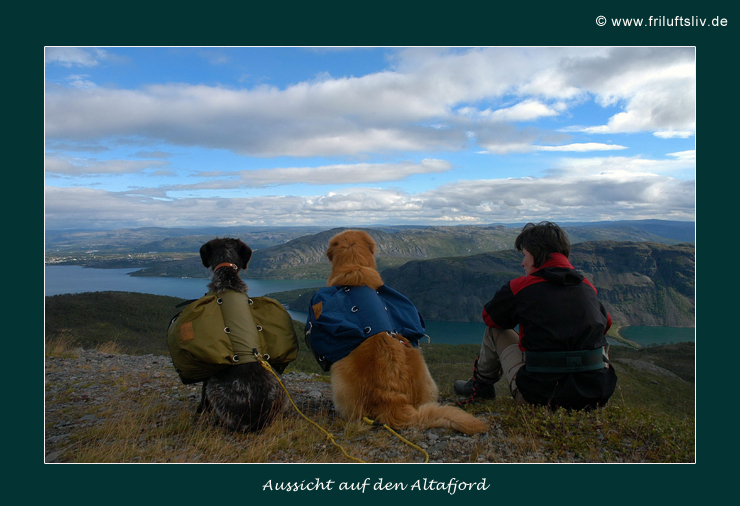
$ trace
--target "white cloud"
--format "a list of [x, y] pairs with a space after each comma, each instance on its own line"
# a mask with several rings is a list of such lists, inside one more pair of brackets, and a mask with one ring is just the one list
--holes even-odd
[[500, 109], [491, 112], [489, 116], [492, 121], [511, 122], [521, 122], [532, 121], [543, 117], [554, 116], [558, 114], [556, 110], [536, 100], [527, 100], [508, 108]]
[[[172, 186], [165, 189], [171, 191], [178, 191], [208, 189], [223, 189], [249, 187], [260, 187], [295, 184], [324, 185], [337, 185], [399, 181], [414, 175], [438, 173], [449, 171], [453, 166], [445, 160], [425, 159], [418, 163], [405, 162], [401, 163], [371, 163], [343, 164], [314, 167], [299, 167], [247, 170], [234, 173], [228, 172], [207, 172], [196, 174], [200, 177], [211, 178], [212, 180], [200, 183]], [[226, 180], [213, 179], [227, 176]]]
[[529, 99], [510, 107], [493, 110], [489, 108], [483, 111], [477, 111], [476, 109], [468, 107], [461, 108], [458, 112], [463, 115], [477, 119], [487, 120], [493, 122], [526, 122], [535, 120], [544, 117], [554, 116], [560, 113], [556, 109], [536, 100]]
[[671, 218], [694, 219], [694, 181], [683, 181], [653, 174], [615, 174], [596, 175], [559, 175], [540, 178], [517, 178], [511, 179], [467, 181], [446, 185], [424, 195], [426, 208], [446, 213], [478, 216], [485, 221], [559, 220], [596, 221], [604, 219], [626, 219]]
[[[282, 91], [272, 88], [262, 88], [252, 91], [199, 86], [154, 86], [144, 90], [112, 90], [99, 88], [90, 90], [48, 89], [47, 98], [46, 137], [76, 140], [138, 136], [163, 140], [175, 144], [227, 149], [246, 155], [271, 156], [285, 155], [297, 156], [340, 155], [388, 151], [416, 151], [426, 149], [461, 149], [466, 144], [463, 131], [429, 129], [409, 124], [426, 118], [422, 112], [426, 106], [422, 100], [399, 96], [380, 87], [378, 93], [386, 95], [387, 101], [365, 99], [362, 89], [348, 89], [347, 82], [333, 81], [310, 85], [304, 83]], [[368, 97], [373, 95], [375, 87], [369, 85]], [[429, 108], [439, 107], [429, 102]]]
[[87, 79], [88, 75], [70, 75], [66, 77], [66, 79], [68, 85], [74, 88], [81, 89], [88, 89], [96, 87], [95, 83]]
[[65, 175], [70, 176], [110, 174], [124, 174], [139, 173], [149, 169], [162, 167], [168, 165], [168, 162], [147, 160], [105, 160], [83, 159], [77, 158], [72, 160], [53, 156], [47, 156], [45, 160], [45, 172], [48, 174]]
[[651, 131], [695, 131], [695, 104], [696, 86], [694, 48], [616, 48], [610, 50], [608, 57], [599, 56], [575, 61], [569, 66], [570, 77], [595, 96], [597, 103], [605, 107], [623, 104], [623, 111], [612, 116], [607, 124], [583, 129], [588, 133], [609, 133]]
[[610, 157], [571, 158], [564, 157], [556, 161], [554, 167], [548, 172], [553, 175], [566, 174], [572, 177], [620, 177], [626, 179], [633, 177], [641, 178], [651, 175], [665, 175], [677, 178], [688, 171], [692, 172], [695, 168], [695, 159], [689, 156], [674, 157], [674, 159], [648, 159], [637, 156], [631, 157], [624, 157], [612, 156]]
[[[531, 151], [534, 143], [541, 140], [542, 132], [534, 128], [530, 127], [518, 130], [509, 125], [503, 124], [497, 124], [483, 128], [479, 128], [475, 133], [477, 144], [484, 149], [483, 153], [505, 154]], [[560, 135], [561, 139], [555, 138], [549, 139], [556, 142], [565, 138], [565, 135]]]
[[[392, 69], [359, 77], [322, 77], [282, 89], [268, 86], [244, 89], [185, 84], [160, 84], [134, 90], [94, 88], [78, 90], [47, 85], [46, 106], [47, 139], [89, 141], [110, 138], [143, 138], [181, 145], [231, 150], [244, 155], [269, 156], [329, 156], [381, 152], [436, 150], [461, 150], [469, 145], [465, 132], [474, 131], [484, 150], [497, 153], [527, 150], [536, 139], [528, 134], [513, 142], [486, 141], [485, 131], [493, 121], [510, 123], [561, 115], [569, 106], [594, 97], [601, 106], [623, 105], [623, 111], [612, 116], [607, 124], [585, 129], [590, 133], [652, 131], [659, 132], [693, 132], [695, 107], [694, 52], [689, 48], [497, 48], [450, 50], [422, 48], [398, 51]], [[95, 51], [72, 48], [48, 48], [46, 61], [72, 66], [94, 65], [102, 55]], [[481, 103], [499, 102], [514, 96], [519, 102], [511, 107], [478, 109]]]
[[533, 146], [534, 149], [540, 151], [562, 151], [579, 152], [600, 151], [617, 150], [628, 149], [625, 146], [608, 144], [596, 143], [574, 143], [572, 144], [557, 146]]
[[46, 64], [54, 64], [66, 67], [93, 67], [98, 65], [100, 60], [107, 58], [107, 51], [100, 49], [86, 49], [74, 47], [45, 47], [45, 60]]
[[520, 153], [527, 152], [532, 150], [532, 144], [529, 142], [507, 142], [503, 143], [499, 142], [492, 142], [488, 143], [481, 143], [482, 147], [487, 148], [483, 151], [479, 151], [478, 154], [495, 154], [504, 155], [514, 153]]
[[684, 161], [690, 161], [695, 163], [696, 155], [695, 150], [688, 150], [684, 151], [671, 153], [668, 153], [667, 155], [678, 159]]
[[46, 188], [46, 212], [47, 228], [71, 228], [80, 223], [99, 227], [226, 225], [234, 224], [273, 225], [308, 224], [354, 225], [380, 223], [479, 223], [529, 221], [546, 219], [568, 221], [659, 218], [693, 220], [695, 209], [695, 181], [678, 179], [662, 173], [668, 167], [682, 167], [691, 164], [678, 155], [677, 160], [603, 159], [574, 159], [564, 161], [561, 168], [543, 177], [467, 180], [447, 184], [433, 190], [411, 193], [395, 189], [373, 188], [350, 188], [321, 195], [307, 196], [162, 199], [163, 195], [153, 190], [119, 193], [83, 188]]
[[653, 133], [654, 136], [665, 139], [676, 138], [687, 138], [693, 135], [693, 131], [682, 131], [667, 130], [663, 131], [657, 131]]

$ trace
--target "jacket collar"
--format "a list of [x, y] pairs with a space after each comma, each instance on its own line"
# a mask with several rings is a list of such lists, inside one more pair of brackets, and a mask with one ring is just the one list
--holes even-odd
[[541, 269], [552, 267], [558, 267], [563, 268], [574, 269], [574, 268], [563, 254], [557, 253], [553, 253], [548, 256], [548, 258], [535, 272]]

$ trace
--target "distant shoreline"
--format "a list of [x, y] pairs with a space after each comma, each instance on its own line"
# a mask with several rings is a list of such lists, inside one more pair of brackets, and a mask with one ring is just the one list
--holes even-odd
[[[632, 339], [625, 337], [621, 331], [628, 328], [633, 327], [637, 329], [656, 329], [655, 333], [659, 336], [661, 336], [662, 331], [666, 329], [691, 329], [695, 334], [695, 326], [671, 327], [640, 325], [635, 326], [627, 325], [622, 326], [614, 325], [607, 336], [622, 344], [638, 349], [655, 344], [664, 344], [672, 342], [695, 342], [695, 335], [693, 339], [683, 339], [676, 341], [672, 339], [668, 339], [664, 342], [656, 339], [647, 344], [640, 344], [644, 341], [643, 337], [639, 334]], [[635, 337], [640, 341], [633, 340]]]
[[615, 325], [613, 329], [617, 335], [611, 337], [622, 344], [632, 347], [636, 349], [642, 349], [642, 345], [639, 344], [624, 337], [620, 332], [621, 326], [617, 326]]

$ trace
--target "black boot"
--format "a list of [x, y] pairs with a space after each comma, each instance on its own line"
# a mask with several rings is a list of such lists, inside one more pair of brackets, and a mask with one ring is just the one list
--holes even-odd
[[494, 384], [482, 380], [478, 375], [477, 370], [478, 359], [477, 357], [474, 366], [473, 378], [467, 381], [461, 380], [456, 380], [454, 384], [454, 392], [458, 395], [468, 398], [463, 401], [459, 401], [457, 405], [465, 405], [485, 399], [492, 399], [496, 396]]

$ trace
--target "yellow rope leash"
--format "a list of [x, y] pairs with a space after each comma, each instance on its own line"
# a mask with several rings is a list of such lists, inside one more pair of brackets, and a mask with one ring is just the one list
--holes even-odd
[[[360, 459], [354, 457], [348, 454], [341, 445], [334, 440], [334, 436], [319, 425], [304, 415], [293, 401], [287, 389], [282, 382], [277, 374], [257, 350], [253, 348], [253, 353], [261, 365], [273, 374], [287, 395], [288, 399], [300, 416], [323, 432], [334, 446], [338, 447], [346, 457], [360, 463], [368, 463]], [[422, 452], [425, 456], [425, 463], [429, 462], [429, 455], [425, 450], [404, 438], [386, 424], [381, 424], [363, 416], [363, 421], [372, 426], [381, 426], [386, 429], [408, 445]]]
[[428, 453], [422, 448], [404, 438], [396, 432], [386, 424], [381, 424], [380, 422], [376, 422], [372, 420], [367, 417], [363, 417], [363, 421], [372, 426], [381, 426], [386, 429], [408, 445], [422, 452], [425, 456], [425, 462], [423, 463], [428, 463], [429, 459]]
[[289, 400], [300, 416], [323, 432], [334, 446], [338, 447], [346, 457], [360, 463], [366, 463], [366, 462], [350, 455], [345, 451], [343, 447], [334, 440], [334, 436], [316, 423], [304, 415], [293, 401], [289, 393], [277, 374], [272, 368], [268, 362], [259, 354], [256, 349], [252, 351], [262, 366], [273, 374], [285, 392]]

